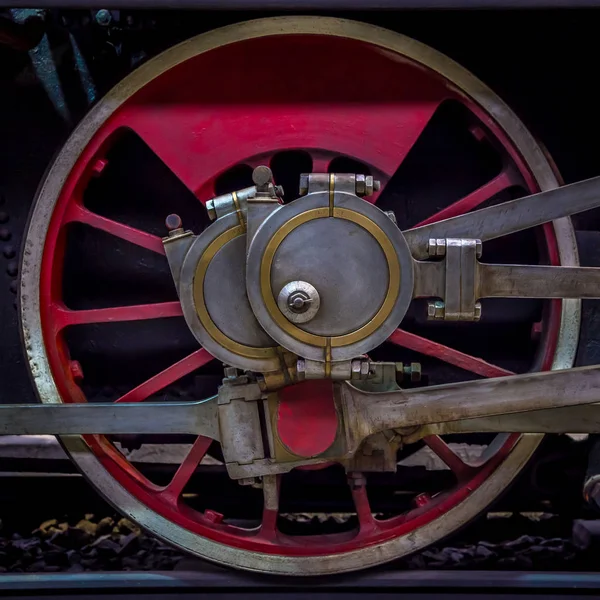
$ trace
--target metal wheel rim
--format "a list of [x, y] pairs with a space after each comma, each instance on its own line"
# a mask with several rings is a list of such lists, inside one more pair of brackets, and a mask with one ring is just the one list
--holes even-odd
[[[464, 69], [438, 52], [404, 36], [372, 26], [345, 20], [319, 17], [281, 17], [233, 25], [198, 36], [171, 49], [149, 62], [124, 80], [101, 101], [75, 131], [59, 155], [39, 191], [29, 224], [24, 248], [20, 292], [20, 319], [27, 360], [37, 394], [44, 403], [57, 403], [61, 400], [50, 370], [41, 331], [39, 285], [42, 254], [48, 226], [59, 193], [80, 152], [87, 144], [98, 127], [132, 94], [163, 72], [197, 54], [234, 42], [272, 35], [293, 34], [322, 34], [367, 42], [406, 57], [444, 76], [490, 114], [520, 152], [543, 191], [557, 186], [557, 179], [541, 149], [510, 109], [485, 86]], [[527, 435], [521, 437], [508, 457], [472, 495], [439, 518], [407, 535], [387, 541], [370, 548], [326, 556], [295, 557], [251, 553], [202, 538], [156, 514], [136, 499], [111, 477], [81, 438], [63, 438], [63, 443], [80, 469], [106, 497], [124, 513], [160, 537], [181, 548], [219, 563], [249, 570], [284, 574], [309, 575], [350, 571], [386, 562], [417, 550], [449, 534], [471, 519], [503, 491], [525, 464], [543, 437]], [[580, 300], [563, 300], [559, 337], [552, 369], [569, 368], [574, 360], [579, 330]], [[553, 223], [558, 240], [561, 263], [567, 265], [577, 264], [577, 250], [571, 223], [567, 218]]]

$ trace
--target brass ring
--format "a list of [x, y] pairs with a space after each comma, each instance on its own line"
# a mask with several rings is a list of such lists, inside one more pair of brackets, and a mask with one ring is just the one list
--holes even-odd
[[260, 280], [261, 294], [267, 310], [279, 327], [297, 340], [314, 346], [326, 348], [329, 342], [332, 348], [346, 346], [363, 340], [379, 328], [391, 313], [399, 294], [401, 277], [399, 260], [393, 245], [380, 227], [370, 219], [362, 214], [352, 210], [333, 207], [333, 218], [339, 218], [353, 222], [363, 228], [374, 237], [381, 247], [388, 263], [389, 283], [385, 299], [372, 319], [357, 330], [341, 336], [325, 337], [306, 332], [288, 321], [278, 308], [271, 285], [271, 270], [276, 251], [285, 238], [300, 225], [315, 219], [328, 218], [331, 210], [327, 207], [312, 209], [299, 214], [286, 222], [277, 230], [265, 247], [260, 266]]
[[226, 244], [237, 237], [245, 234], [245, 227], [238, 225], [227, 230], [212, 241], [203, 252], [197, 266], [193, 284], [193, 292], [194, 302], [200, 322], [213, 340], [231, 352], [244, 357], [261, 359], [268, 358], [279, 358], [275, 347], [259, 348], [244, 345], [229, 338], [216, 326], [207, 309], [204, 296], [204, 282], [207, 269], [217, 252]]

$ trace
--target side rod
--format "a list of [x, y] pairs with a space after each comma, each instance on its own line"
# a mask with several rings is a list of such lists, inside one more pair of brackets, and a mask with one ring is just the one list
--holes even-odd
[[88, 434], [187, 434], [200, 435], [218, 440], [219, 436], [217, 402], [215, 398], [197, 402], [149, 403], [127, 403], [31, 404], [0, 405], [0, 435], [21, 435], [42, 434], [65, 435]]

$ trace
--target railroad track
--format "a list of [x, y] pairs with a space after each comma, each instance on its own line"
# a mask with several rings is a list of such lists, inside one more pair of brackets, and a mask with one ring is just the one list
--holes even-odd
[[600, 597], [600, 573], [543, 573], [508, 571], [504, 572], [478, 571], [446, 572], [400, 572], [380, 571], [358, 575], [311, 580], [301, 580], [277, 577], [261, 577], [215, 568], [205, 572], [102, 573], [35, 575], [21, 574], [5, 575], [0, 578], [0, 592], [5, 599], [63, 597], [90, 599], [112, 597], [125, 598], [133, 596], [151, 595], [154, 600], [230, 597], [243, 591], [245, 597], [268, 593], [287, 594], [295, 600], [310, 598], [319, 600], [340, 595], [349, 600], [360, 597], [366, 592], [387, 596], [400, 595], [404, 598], [462, 598], [466, 593], [473, 598], [509, 598], [516, 600], [541, 594], [554, 600], [583, 596], [591, 598]]

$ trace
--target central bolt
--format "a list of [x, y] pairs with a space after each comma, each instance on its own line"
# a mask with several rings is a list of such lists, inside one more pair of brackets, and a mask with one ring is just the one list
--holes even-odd
[[279, 308], [289, 321], [296, 323], [303, 323], [309, 321], [317, 314], [320, 304], [320, 299], [317, 290], [309, 283], [302, 281], [292, 281], [282, 288], [278, 296], [278, 304]]
[[299, 297], [296, 297], [290, 301], [290, 307], [297, 309], [303, 308], [305, 304], [305, 300]]
[[296, 291], [288, 296], [288, 306], [293, 310], [298, 313], [305, 312], [308, 308], [311, 302], [311, 298], [306, 294], [301, 291]]

